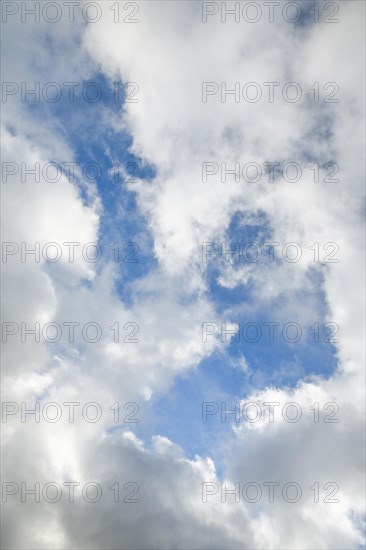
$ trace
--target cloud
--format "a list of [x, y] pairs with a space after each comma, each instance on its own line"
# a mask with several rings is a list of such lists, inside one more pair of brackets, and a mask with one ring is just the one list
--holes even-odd
[[[125, 104], [119, 115], [110, 110], [103, 121], [132, 135], [131, 151], [155, 169], [157, 175], [130, 186], [153, 242], [154, 265], [148, 273], [131, 283], [131, 303], [124, 302], [117, 291], [118, 267], [105, 260], [93, 266], [79, 255], [74, 263], [64, 262], [54, 266], [11, 258], [3, 267], [7, 296], [4, 303], [5, 319], [17, 322], [99, 322], [105, 333], [98, 345], [88, 344], [78, 335], [74, 342], [24, 344], [12, 336], [4, 354], [8, 368], [3, 372], [7, 401], [41, 402], [96, 401], [106, 413], [98, 423], [87, 423], [79, 414], [75, 423], [19, 422], [18, 415], [7, 422], [3, 431], [8, 451], [4, 465], [5, 479], [33, 482], [98, 481], [105, 487], [105, 498], [94, 506], [80, 499], [72, 505], [63, 499], [58, 503], [21, 504], [18, 496], [10, 498], [5, 513], [4, 543], [7, 548], [353, 548], [362, 542], [359, 527], [362, 505], [363, 354], [362, 219], [360, 204], [363, 195], [361, 159], [363, 155], [361, 61], [355, 55], [362, 40], [362, 3], [343, 2], [339, 24], [291, 27], [285, 22], [238, 25], [232, 21], [223, 25], [217, 17], [208, 24], [201, 23], [200, 2], [147, 2], [140, 4], [140, 24], [120, 26], [106, 17], [91, 25], [57, 26], [50, 45], [47, 25], [25, 25], [22, 29], [30, 39], [29, 51], [16, 39], [20, 25], [7, 25], [11, 47], [6, 79], [27, 81], [85, 79], [99, 70], [106, 78], [139, 83], [138, 103]], [[338, 367], [332, 376], [301, 380], [296, 388], [270, 387], [242, 399], [295, 402], [308, 412], [312, 403], [336, 402], [340, 408], [339, 424], [314, 423], [311, 414], [296, 426], [284, 420], [246, 425], [235, 429], [226, 450], [222, 476], [215, 471], [214, 455], [188, 460], [185, 451], [159, 432], [150, 443], [141, 441], [126, 426], [114, 427], [109, 408], [114, 403], [138, 402], [143, 418], [151, 395], [167, 393], [176, 376], [196, 367], [220, 347], [218, 340], [204, 346], [201, 340], [201, 322], [217, 318], [217, 305], [201, 255], [201, 243], [228, 241], [232, 219], [238, 211], [248, 219], [264, 212], [273, 241], [298, 243], [305, 252], [297, 264], [282, 262], [252, 270], [221, 265], [218, 283], [229, 290], [250, 282], [256, 309], [266, 314], [281, 300], [279, 316], [307, 320], [324, 315], [322, 299], [303, 300], [312, 293], [326, 297], [325, 321], [338, 321], [342, 335], [336, 347]], [[16, 242], [88, 242], [100, 240], [101, 217], [107, 215], [96, 187], [70, 182], [64, 175], [58, 184], [14, 182], [3, 189], [8, 206], [5, 239]], [[34, 163], [77, 158], [67, 138], [67, 127], [60, 126], [52, 109], [45, 116], [11, 98], [4, 133], [5, 160]], [[280, 500], [256, 505], [220, 499], [220, 493], [202, 503], [202, 482], [231, 484], [236, 482], [295, 481], [303, 486], [336, 482], [340, 488], [340, 503], [313, 503], [308, 495], [296, 505]], [[221, 102], [219, 94], [202, 103], [202, 82], [225, 82], [229, 88], [239, 82], [297, 82], [306, 90], [315, 82], [338, 82], [341, 103], [288, 102], [280, 97], [275, 103]], [[287, 162], [291, 159], [307, 167], [310, 162], [336, 161], [341, 171], [340, 183], [315, 183], [308, 169], [299, 182], [223, 183], [219, 173], [202, 182], [202, 163]], [[138, 482], [141, 500], [138, 504], [115, 504], [108, 483]], [[340, 261], [334, 264], [314, 264], [311, 243], [337, 242]], [[112, 323], [135, 322], [139, 328], [139, 343], [113, 342]], [[244, 313], [250, 304], [233, 304], [230, 312]], [[314, 289], [314, 269], [323, 283]], [[248, 370], [248, 360], [242, 355], [239, 366]], [[15, 54], [19, 57], [18, 70], [13, 70]]]

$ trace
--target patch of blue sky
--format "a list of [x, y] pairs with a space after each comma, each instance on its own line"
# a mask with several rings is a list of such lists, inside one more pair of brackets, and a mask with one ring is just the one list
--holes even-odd
[[[262, 324], [270, 320], [275, 321], [275, 313], [268, 319], [263, 311], [253, 321], [262, 329], [262, 337], [256, 342], [246, 341], [256, 337], [255, 327], [247, 332], [248, 340], [241, 337], [238, 343], [228, 335], [226, 348], [203, 360], [198, 367], [177, 378], [168, 392], [162, 396], [152, 399], [148, 407], [152, 413], [144, 412], [149, 417], [136, 427], [136, 433], [147, 441], [155, 432], [168, 437], [184, 448], [188, 456], [193, 459], [196, 454], [213, 457], [218, 470], [218, 475], [222, 473], [221, 459], [224, 455], [226, 443], [230, 438], [235, 420], [233, 415], [227, 414], [224, 422], [220, 420], [220, 411], [204, 422], [202, 416], [203, 403], [217, 403], [220, 408], [223, 402], [227, 410], [235, 410], [235, 403], [266, 387], [280, 387], [295, 388], [300, 380], [309, 379], [314, 375], [328, 378], [337, 366], [336, 350], [332, 343], [323, 341], [329, 334], [319, 325], [319, 342], [315, 341], [316, 333], [307, 327], [300, 341], [292, 343], [285, 340], [282, 335], [283, 323], [275, 333], [274, 342], [269, 341], [269, 329]], [[222, 298], [219, 292], [225, 292], [226, 305], [236, 304], [241, 300], [250, 300], [250, 292], [242, 288], [231, 290], [217, 288], [212, 290], [212, 297], [217, 305]], [[243, 327], [248, 320], [243, 313], [234, 320]], [[315, 277], [314, 293], [318, 294], [325, 313], [326, 307], [322, 294], [317, 290]], [[272, 313], [276, 311], [282, 304], [273, 304]], [[206, 321], [216, 321], [220, 324], [219, 319]]]
[[126, 93], [121, 82], [117, 83], [111, 82], [98, 72], [75, 88], [73, 96], [75, 101], [71, 102], [66, 87], [58, 102], [43, 101], [31, 101], [28, 106], [32, 110], [47, 117], [60, 132], [74, 154], [73, 159], [52, 159], [64, 168], [65, 174], [69, 177], [71, 172], [65, 163], [75, 162], [81, 170], [81, 182], [74, 182], [79, 184], [80, 194], [84, 201], [88, 203], [87, 184], [95, 185], [102, 205], [100, 221], [99, 243], [101, 247], [104, 259], [118, 265], [116, 285], [119, 296], [128, 303], [131, 299], [130, 285], [132, 281], [147, 274], [156, 263], [153, 253], [153, 241], [137, 205], [135, 193], [127, 188], [127, 180], [134, 178], [137, 186], [141, 180], [152, 180], [155, 175], [154, 167], [146, 165], [143, 160], [131, 153], [132, 137], [127, 133], [110, 124], [111, 117], [120, 117]]
[[[233, 216], [227, 232], [226, 237], [224, 242], [215, 242], [210, 246], [202, 245], [202, 250], [203, 260], [207, 262], [207, 273], [208, 279], [212, 281], [216, 280], [223, 267], [229, 265], [235, 269], [239, 269], [245, 264], [253, 266], [260, 265], [269, 261], [270, 253], [269, 247], [264, 244], [271, 240], [271, 229], [264, 213], [259, 211], [259, 212], [247, 214], [240, 212], [236, 212]], [[278, 262], [276, 253], [274, 256], [274, 262]]]
[[135, 433], [147, 442], [154, 433], [167, 437], [183, 448], [187, 457], [192, 459], [197, 455], [204, 457], [209, 456], [213, 458], [220, 474], [220, 459], [225, 453], [226, 443], [232, 436], [232, 415], [227, 415], [226, 422], [221, 422], [219, 413], [206, 419], [204, 412], [206, 402], [221, 404], [225, 401], [227, 410], [235, 407], [245, 389], [245, 376], [242, 371], [225, 365], [225, 359], [219, 353], [201, 362], [200, 366], [176, 378], [171, 388], [162, 396], [154, 396], [150, 402], [141, 412], [142, 421], [134, 427]]
[[225, 422], [220, 422], [220, 412], [205, 423], [202, 418], [202, 406], [203, 402], [226, 403], [226, 410], [234, 409], [237, 402], [242, 399], [246, 399], [253, 393], [266, 387], [296, 387], [300, 380], [309, 379], [312, 375], [329, 376], [336, 366], [335, 350], [331, 344], [320, 343], [309, 345], [296, 343], [292, 344], [276, 339], [274, 343], [264, 342], [251, 343], [245, 342], [236, 343], [232, 340], [224, 352], [217, 352], [202, 361], [198, 367], [177, 378], [168, 392], [157, 398], [152, 398], [149, 408], [151, 408], [150, 422], [145, 420], [136, 427], [136, 433], [145, 440], [155, 433], [168, 437], [185, 449], [188, 455], [213, 456], [219, 463], [221, 454], [224, 450], [226, 438], [230, 436], [231, 427], [234, 422], [234, 415], [227, 415]]
[[[185, 375], [177, 378], [167, 394], [151, 402], [151, 425], [145, 422], [137, 427], [137, 431], [144, 439], [155, 432], [170, 438], [183, 447], [192, 459], [196, 453], [202, 456], [212, 456], [219, 466], [226, 439], [231, 433], [230, 425], [234, 422], [233, 415], [228, 415], [226, 422], [219, 422], [220, 415], [215, 415], [215, 421], [205, 423], [202, 419], [202, 402], [227, 403], [227, 409], [234, 408], [239, 399], [245, 399], [254, 392], [270, 386], [294, 388], [302, 380], [316, 376], [329, 377], [337, 366], [336, 348], [329, 338], [333, 329], [324, 327], [326, 304], [321, 288], [322, 274], [315, 271], [309, 275], [313, 286], [300, 296], [286, 294], [273, 301], [263, 311], [252, 308], [253, 290], [250, 284], [232, 289], [224, 288], [216, 282], [220, 270], [211, 259], [207, 272], [210, 297], [222, 318], [208, 319], [204, 321], [217, 323], [217, 338], [221, 331], [221, 322], [237, 322], [241, 329], [239, 341], [228, 335], [225, 349], [203, 360], [199, 366]], [[297, 322], [301, 330], [301, 337], [297, 342], [290, 342], [298, 335], [291, 326], [283, 336], [284, 322], [276, 318], [276, 312], [281, 311], [287, 299], [306, 303], [312, 299], [319, 316], [311, 324], [303, 325], [298, 320], [290, 319], [286, 322]], [[235, 242], [261, 242], [271, 237], [266, 217], [260, 212], [251, 225], [242, 225], [243, 217], [238, 213], [233, 218], [228, 234], [231, 245]], [[274, 336], [271, 342], [269, 322], [279, 322], [274, 328]], [[248, 311], [256, 311], [253, 315], [248, 320]], [[233, 319], [232, 312], [234, 307], [237, 316]], [[248, 304], [241, 309], [238, 304]]]
[[[336, 359], [335, 340], [341, 338], [337, 325], [325, 321], [326, 307], [323, 294], [314, 290], [314, 293], [305, 292], [299, 295], [287, 293], [286, 297], [281, 296], [275, 300], [264, 310], [256, 310], [250, 306], [252, 298], [250, 289], [243, 287], [238, 287], [232, 290], [216, 285], [212, 292], [216, 303], [221, 305], [219, 312], [220, 318], [205, 320], [209, 322], [214, 321], [217, 325], [216, 336], [221, 334], [220, 323], [226, 323], [226, 329], [230, 329], [230, 323], [236, 323], [238, 327], [238, 335], [230, 338], [230, 333], [226, 338], [230, 354], [242, 354], [251, 362], [262, 366], [262, 370], [267, 373], [266, 379], [270, 377], [269, 369], [278, 351], [279, 357], [283, 356], [286, 360], [291, 359], [292, 354], [297, 356], [304, 365], [304, 375], [319, 374], [328, 377], [336, 367], [337, 363]], [[300, 317], [284, 319], [281, 314], [282, 310], [291, 299], [299, 303], [312, 301], [316, 306], [317, 315], [303, 322]], [[230, 304], [247, 304], [246, 308], [235, 307], [231, 309]]]
[[[263, 373], [263, 363], [257, 371], [252, 367], [250, 376], [240, 366], [240, 356], [236, 367], [234, 354], [225, 355], [215, 354], [201, 363], [198, 368], [189, 371], [186, 375], [177, 377], [169, 391], [152, 398], [150, 402], [140, 409], [140, 423], [133, 425], [132, 430], [148, 446], [152, 436], [156, 434], [166, 437], [184, 449], [186, 458], [193, 459], [196, 455], [213, 458], [219, 479], [224, 477], [226, 448], [232, 441], [233, 427], [241, 425], [246, 422], [240, 414], [241, 409], [239, 404], [241, 400], [252, 401], [247, 398], [256, 390], [269, 386], [281, 387], [291, 385], [289, 381], [297, 382], [303, 373], [301, 364], [294, 353], [286, 364], [283, 351], [278, 349], [274, 352], [267, 347], [263, 353], [268, 365], [268, 371], [273, 371], [273, 364], [278, 366], [270, 381]], [[214, 414], [206, 415], [205, 410], [212, 411], [215, 407]], [[295, 370], [297, 376], [292, 376]], [[126, 430], [126, 425], [120, 427]], [[236, 411], [236, 415], [229, 412]], [[318, 358], [324, 360], [323, 356]]]
[[[258, 381], [262, 379], [264, 384], [275, 382], [278, 375], [281, 360], [290, 364], [296, 359], [296, 363], [301, 363], [302, 368], [296, 370], [297, 377], [292, 374], [282, 379], [282, 383], [296, 384], [298, 378], [315, 374], [329, 376], [337, 366], [336, 353], [333, 340], [340, 337], [336, 326], [324, 324], [327, 311], [322, 284], [321, 268], [311, 270], [307, 277], [307, 289], [291, 291], [287, 288], [285, 294], [281, 294], [259, 309], [256, 301], [255, 276], [245, 284], [240, 284], [230, 289], [219, 284], [219, 277], [222, 272], [222, 251], [208, 263], [207, 276], [210, 298], [214, 301], [220, 320], [207, 319], [206, 321], [225, 322], [229, 326], [230, 322], [239, 324], [240, 332], [237, 338], [232, 338], [228, 347], [230, 355], [243, 355], [261, 374], [256, 376]], [[227, 233], [226, 248], [233, 250], [238, 242], [242, 250], [244, 244], [257, 243], [264, 252], [257, 262], [245, 262], [253, 266], [255, 270], [267, 269], [267, 277], [270, 277], [271, 266], [283, 262], [275, 254], [273, 263], [269, 264], [269, 248], [263, 246], [265, 242], [273, 240], [268, 221], [263, 213], [259, 212], [247, 224], [243, 223], [246, 217], [237, 212], [234, 216]], [[282, 311], [290, 302], [312, 304], [314, 311], [314, 318], [303, 322], [300, 316], [283, 320]], [[240, 269], [244, 264], [242, 255], [239, 262], [230, 264], [233, 269]], [[299, 328], [290, 325], [286, 328], [287, 323], [297, 323]], [[279, 323], [272, 327], [267, 323]], [[277, 366], [273, 363], [277, 357]]]

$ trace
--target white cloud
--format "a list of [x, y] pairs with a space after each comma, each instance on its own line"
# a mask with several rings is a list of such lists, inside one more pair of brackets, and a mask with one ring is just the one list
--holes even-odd
[[[307, 499], [292, 507], [280, 501], [268, 506], [201, 501], [201, 481], [219, 482], [212, 460], [198, 457], [192, 461], [161, 433], [154, 438], [151, 450], [128, 431], [106, 433], [112, 422], [40, 424], [9, 422], [3, 431], [9, 450], [4, 466], [7, 478], [42, 482], [62, 480], [137, 480], [141, 488], [141, 504], [121, 509], [110, 500], [93, 508], [88, 503], [23, 505], [21, 523], [15, 520], [20, 508], [12, 502], [5, 515], [9, 526], [3, 538], [7, 548], [148, 548], [352, 548], [361, 541], [356, 522], [351, 521], [351, 514], [362, 515], [362, 453], [363, 323], [361, 180], [363, 93], [359, 88], [361, 61], [355, 55], [362, 40], [362, 3], [342, 4], [341, 22], [336, 25], [314, 25], [311, 30], [295, 30], [284, 23], [248, 25], [201, 23], [199, 2], [144, 2], [139, 25], [119, 25], [102, 20], [85, 28], [57, 26], [56, 44], [66, 45], [71, 34], [70, 49], [54, 58], [47, 50], [36, 68], [27, 70], [28, 52], [21, 49], [19, 71], [10, 73], [9, 79], [37, 79], [46, 66], [48, 80], [69, 78], [82, 69], [83, 78], [95, 63], [107, 76], [139, 83], [139, 103], [127, 105], [114, 126], [128, 129], [133, 138], [132, 150], [157, 168], [157, 178], [133, 188], [152, 232], [159, 267], [133, 286], [133, 304], [129, 307], [118, 298], [114, 288], [115, 274], [109, 265], [93, 270], [81, 260], [48, 272], [43, 264], [5, 264], [4, 276], [8, 294], [4, 312], [14, 320], [59, 320], [98, 321], [102, 326], [133, 321], [140, 325], [140, 343], [118, 347], [109, 338], [96, 348], [83, 342], [52, 348], [43, 344], [7, 346], [7, 400], [32, 401], [44, 392], [43, 401], [97, 401], [106, 408], [115, 401], [146, 400], [155, 392], [165, 392], [177, 374], [195, 366], [218, 345], [203, 346], [200, 336], [201, 322], [215, 317], [215, 307], [204, 294], [207, 287], [200, 259], [202, 241], [224, 241], [234, 212], [265, 212], [275, 241], [300, 243], [304, 249], [312, 242], [338, 242], [341, 261], [323, 270], [328, 319], [341, 325], [342, 337], [337, 347], [339, 369], [328, 381], [321, 378], [300, 384], [296, 390], [270, 388], [253, 397], [284, 402], [295, 400], [307, 409], [313, 401], [337, 401], [342, 421], [336, 425], [302, 423], [301, 428], [287, 423], [259, 424], [233, 434], [224, 475], [229, 482], [245, 479], [297, 481], [304, 486], [316, 482], [337, 481], [341, 489], [341, 503], [315, 505]], [[6, 239], [13, 241], [93, 241], [98, 239], [100, 204], [93, 188], [89, 189], [90, 204], [84, 204], [75, 186], [64, 180], [57, 185], [16, 183], [5, 190], [8, 206]], [[339, 184], [313, 184], [310, 173], [297, 184], [222, 184], [218, 174], [205, 185], [201, 180], [201, 162], [294, 160], [303, 163], [306, 152], [339, 163], [342, 177]], [[343, 101], [313, 108], [284, 102], [252, 104], [201, 100], [201, 81], [234, 82], [299, 81], [304, 89], [314, 82], [338, 81]], [[5, 132], [5, 151], [12, 160], [44, 161], [73, 155], [66, 141], [54, 132], [53, 119], [40, 121], [13, 101], [9, 107], [16, 135]], [[254, 293], [261, 307], [270, 308], [271, 300], [294, 290], [281, 313], [284, 317], [298, 311], [303, 320], [318, 314], [316, 302], [304, 304], [300, 301], [311, 285], [309, 270], [315, 267], [308, 253], [299, 262], [256, 271]], [[220, 283], [230, 289], [245, 281], [230, 266], [222, 269]], [[39, 52], [43, 27], [24, 26], [32, 38], [33, 52]], [[331, 135], [326, 140], [318, 136], [326, 116], [330, 119]], [[83, 45], [74, 59], [74, 38], [79, 34]]]

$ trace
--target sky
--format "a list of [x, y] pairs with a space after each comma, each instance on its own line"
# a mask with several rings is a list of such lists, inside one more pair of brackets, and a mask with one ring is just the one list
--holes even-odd
[[173, 0], [38, 2], [2, 1], [2, 369], [2, 530], [3, 549], [212, 549], [365, 549], [365, 460], [364, 123], [365, 5], [359, 0], [276, 2]]

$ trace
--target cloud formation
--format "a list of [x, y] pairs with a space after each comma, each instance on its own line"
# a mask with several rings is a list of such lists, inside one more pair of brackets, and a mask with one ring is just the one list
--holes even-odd
[[[7, 22], [9, 55], [4, 74], [8, 81], [85, 81], [100, 73], [108, 82], [138, 83], [138, 103], [125, 103], [117, 113], [106, 104], [100, 124], [107, 130], [131, 135], [130, 153], [154, 169], [155, 176], [124, 184], [120, 194], [132, 193], [152, 244], [153, 267], [141, 277], [122, 283], [129, 287], [130, 302], [118, 293], [119, 265], [107, 260], [95, 264], [85, 261], [79, 250], [73, 263], [22, 262], [16, 253], [2, 266], [6, 293], [3, 305], [3, 321], [18, 323], [98, 322], [103, 328], [103, 338], [95, 345], [84, 341], [79, 330], [73, 342], [21, 342], [19, 332], [4, 345], [3, 400], [11, 403], [98, 402], [104, 414], [95, 424], [77, 414], [74, 422], [20, 421], [17, 413], [3, 423], [3, 443], [7, 449], [3, 467], [3, 480], [16, 483], [99, 483], [104, 490], [101, 500], [93, 504], [78, 497], [70, 504], [65, 490], [59, 502], [20, 502], [21, 490], [4, 504], [3, 545], [7, 548], [259, 548], [358, 548], [362, 543], [364, 434], [364, 292], [362, 187], [364, 143], [363, 67], [364, 7], [361, 2], [342, 2], [338, 24], [291, 25], [282, 18], [251, 24], [213, 16], [202, 23], [202, 2], [139, 2], [138, 24], [114, 24], [110, 16], [88, 24], [58, 24]], [[188, 457], [188, 452], [159, 432], [149, 441], [142, 441], [128, 424], [115, 425], [109, 408], [115, 403], [138, 403], [141, 422], [148, 422], [151, 398], [168, 394], [174, 381], [230, 346], [215, 338], [202, 342], [201, 323], [220, 318], [219, 294], [215, 294], [214, 285], [221, 289], [248, 289], [249, 297], [241, 302], [232, 301], [227, 308], [228, 322], [249, 311], [310, 324], [316, 318], [337, 322], [341, 329], [335, 348], [337, 365], [331, 376], [299, 377], [297, 387], [280, 384], [239, 396], [242, 401], [297, 403], [306, 412], [315, 402], [339, 404], [339, 423], [316, 423], [311, 413], [295, 424], [282, 419], [228, 426], [223, 453], [213, 446], [209, 456]], [[5, 203], [3, 241], [21, 243], [103, 242], [102, 226], [110, 214], [97, 185], [84, 182], [78, 170], [75, 183], [64, 176], [54, 185], [46, 181], [23, 183], [20, 172], [2, 187]], [[78, 153], [56, 108], [42, 112], [13, 96], [8, 99], [3, 131], [4, 161], [29, 164], [78, 160]], [[202, 258], [202, 243], [234, 241], [230, 227], [237, 214], [246, 228], [260, 216], [273, 242], [298, 244], [304, 252], [299, 262], [243, 266], [221, 262], [215, 282]], [[304, 167], [300, 181], [222, 181], [222, 170], [202, 180], [202, 163], [236, 164], [292, 161]], [[232, 494], [222, 503], [222, 482], [229, 488], [250, 482], [299, 483], [305, 496], [294, 504], [279, 496], [272, 502], [236, 502]], [[313, 172], [304, 168], [313, 163], [335, 162], [340, 168], [339, 183], [315, 182]], [[338, 263], [315, 263], [311, 244], [335, 242], [339, 247]], [[309, 485], [337, 483], [339, 503], [315, 502]], [[121, 328], [131, 322], [139, 326], [138, 343], [115, 342], [110, 326], [117, 322]], [[126, 495], [125, 483], [138, 483], [138, 503], [114, 502], [111, 487], [117, 481]], [[339, 85], [339, 103], [315, 102], [311, 86], [318, 81], [322, 100], [329, 82]], [[250, 82], [258, 83], [264, 97], [256, 103], [236, 98], [237, 89]], [[288, 101], [281, 91], [289, 82], [296, 82], [304, 94], [299, 102]], [[268, 82], [279, 82], [274, 102], [267, 101]], [[69, 105], [81, 127], [89, 114]], [[203, 503], [204, 483], [220, 489]], [[222, 85], [235, 92], [221, 102]], [[18, 32], [29, 39], [29, 49], [16, 39]], [[122, 215], [112, 222], [123, 227], [128, 222]], [[216, 91], [203, 101], [202, 89]], [[242, 355], [245, 372], [252, 367]]]

